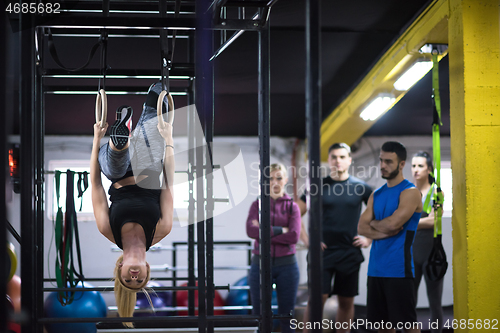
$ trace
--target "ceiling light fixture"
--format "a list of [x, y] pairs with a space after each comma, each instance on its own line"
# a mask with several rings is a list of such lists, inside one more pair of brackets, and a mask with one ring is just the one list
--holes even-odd
[[366, 121], [372, 121], [378, 118], [384, 113], [391, 108], [395, 100], [395, 97], [389, 94], [379, 94], [373, 101], [364, 108], [360, 115], [361, 118]]
[[406, 91], [410, 89], [413, 85], [426, 75], [433, 66], [432, 61], [418, 61], [411, 66], [405, 73], [400, 76], [398, 80], [394, 84], [394, 89], [401, 91]]

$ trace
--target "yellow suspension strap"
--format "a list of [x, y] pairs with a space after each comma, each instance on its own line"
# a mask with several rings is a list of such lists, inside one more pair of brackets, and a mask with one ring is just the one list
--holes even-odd
[[[440, 143], [441, 108], [439, 89], [439, 67], [437, 50], [434, 50], [432, 55], [433, 63], [432, 75], [433, 89], [433, 123], [432, 127], [433, 139], [433, 155], [435, 171], [434, 172], [436, 190], [431, 190], [433, 197], [434, 219], [434, 244], [429, 257], [426, 269], [431, 280], [436, 281], [442, 279], [446, 272], [448, 265], [445, 252], [442, 243], [442, 218], [444, 198], [440, 185], [441, 154]], [[428, 200], [430, 198], [426, 198], [426, 204]]]

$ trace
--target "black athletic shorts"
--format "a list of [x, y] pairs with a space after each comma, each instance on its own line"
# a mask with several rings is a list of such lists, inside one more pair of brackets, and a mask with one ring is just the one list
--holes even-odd
[[374, 323], [387, 322], [391, 322], [395, 329], [397, 323], [413, 323], [417, 322], [416, 305], [416, 299], [414, 289], [414, 278], [393, 278], [371, 277], [369, 275], [367, 285], [368, 285], [367, 296], [367, 321]]
[[[358, 295], [359, 273], [359, 269], [351, 273], [347, 274], [337, 271], [333, 268], [323, 268], [323, 283], [322, 294], [337, 295], [345, 297], [353, 297]], [[333, 288], [332, 285], [332, 279], [334, 279], [333, 284]]]

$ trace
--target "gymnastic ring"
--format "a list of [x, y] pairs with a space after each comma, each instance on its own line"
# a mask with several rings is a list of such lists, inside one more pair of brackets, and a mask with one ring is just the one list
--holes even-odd
[[104, 128], [106, 123], [107, 117], [107, 98], [106, 93], [104, 89], [99, 89], [101, 90], [97, 93], [95, 110], [96, 112], [96, 123], [100, 122], [100, 128]]
[[[17, 256], [15, 250], [15, 248], [13, 244], [9, 242], [7, 245], [7, 254], [8, 254], [7, 258], [8, 262], [7, 269], [9, 269], [9, 274], [7, 277], [7, 281], [10, 281], [11, 279], [15, 274], [17, 267]], [[10, 265], [10, 270], [9, 268]]]
[[164, 120], [162, 114], [162, 104], [165, 97], [166, 96], [167, 97], [168, 105], [168, 123], [170, 123], [170, 125], [173, 125], [174, 117], [174, 103], [171, 94], [167, 93], [167, 91], [163, 90], [160, 94], [158, 99], [157, 106], [157, 112], [158, 120], [160, 124], [163, 124]]

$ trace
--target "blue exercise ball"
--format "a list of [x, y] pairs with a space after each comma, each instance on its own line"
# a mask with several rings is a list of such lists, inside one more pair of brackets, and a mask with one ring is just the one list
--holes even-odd
[[[101, 294], [96, 291], [87, 291], [83, 292], [76, 292], [72, 303], [63, 306], [59, 300], [59, 292], [51, 292], [46, 299], [44, 304], [45, 316], [49, 318], [81, 318], [106, 317], [107, 311], [107, 306]], [[45, 326], [48, 333], [96, 333], [96, 327], [95, 323], [54, 323], [52, 324], [46, 324]], [[84, 287], [89, 288], [93, 286], [85, 282]], [[82, 288], [81, 282], [77, 287]]]
[[[230, 291], [226, 299], [226, 306], [246, 306], [250, 305], [249, 290], [241, 289], [234, 289]], [[225, 310], [229, 314], [245, 315], [251, 313], [251, 311], [242, 309], [243, 310]], [[248, 286], [247, 275], [233, 284], [233, 286]]]
[[[152, 308], [146, 295], [142, 292], [137, 292], [137, 300], [136, 305], [137, 309], [147, 309], [150, 311], [134, 311], [134, 317], [150, 316], [154, 315], [159, 316], [171, 316], [176, 314], [171, 311], [158, 311], [156, 310], [165, 307], [171, 307], [173, 304], [172, 300], [173, 300], [172, 292], [168, 291], [148, 291], [151, 300]], [[155, 281], [149, 281], [146, 288], [162, 287], [164, 286]]]
[[[250, 305], [251, 299], [249, 293], [250, 293], [249, 289], [232, 289], [228, 294], [226, 301], [226, 305], [231, 306], [245, 306]], [[248, 279], [246, 275], [233, 284], [233, 286], [248, 286]], [[228, 314], [242, 314], [240, 315], [250, 314], [252, 310], [226, 310]], [[273, 290], [272, 297], [272, 305], [277, 305], [277, 294], [275, 290]], [[272, 312], [277, 314], [277, 308]]]

